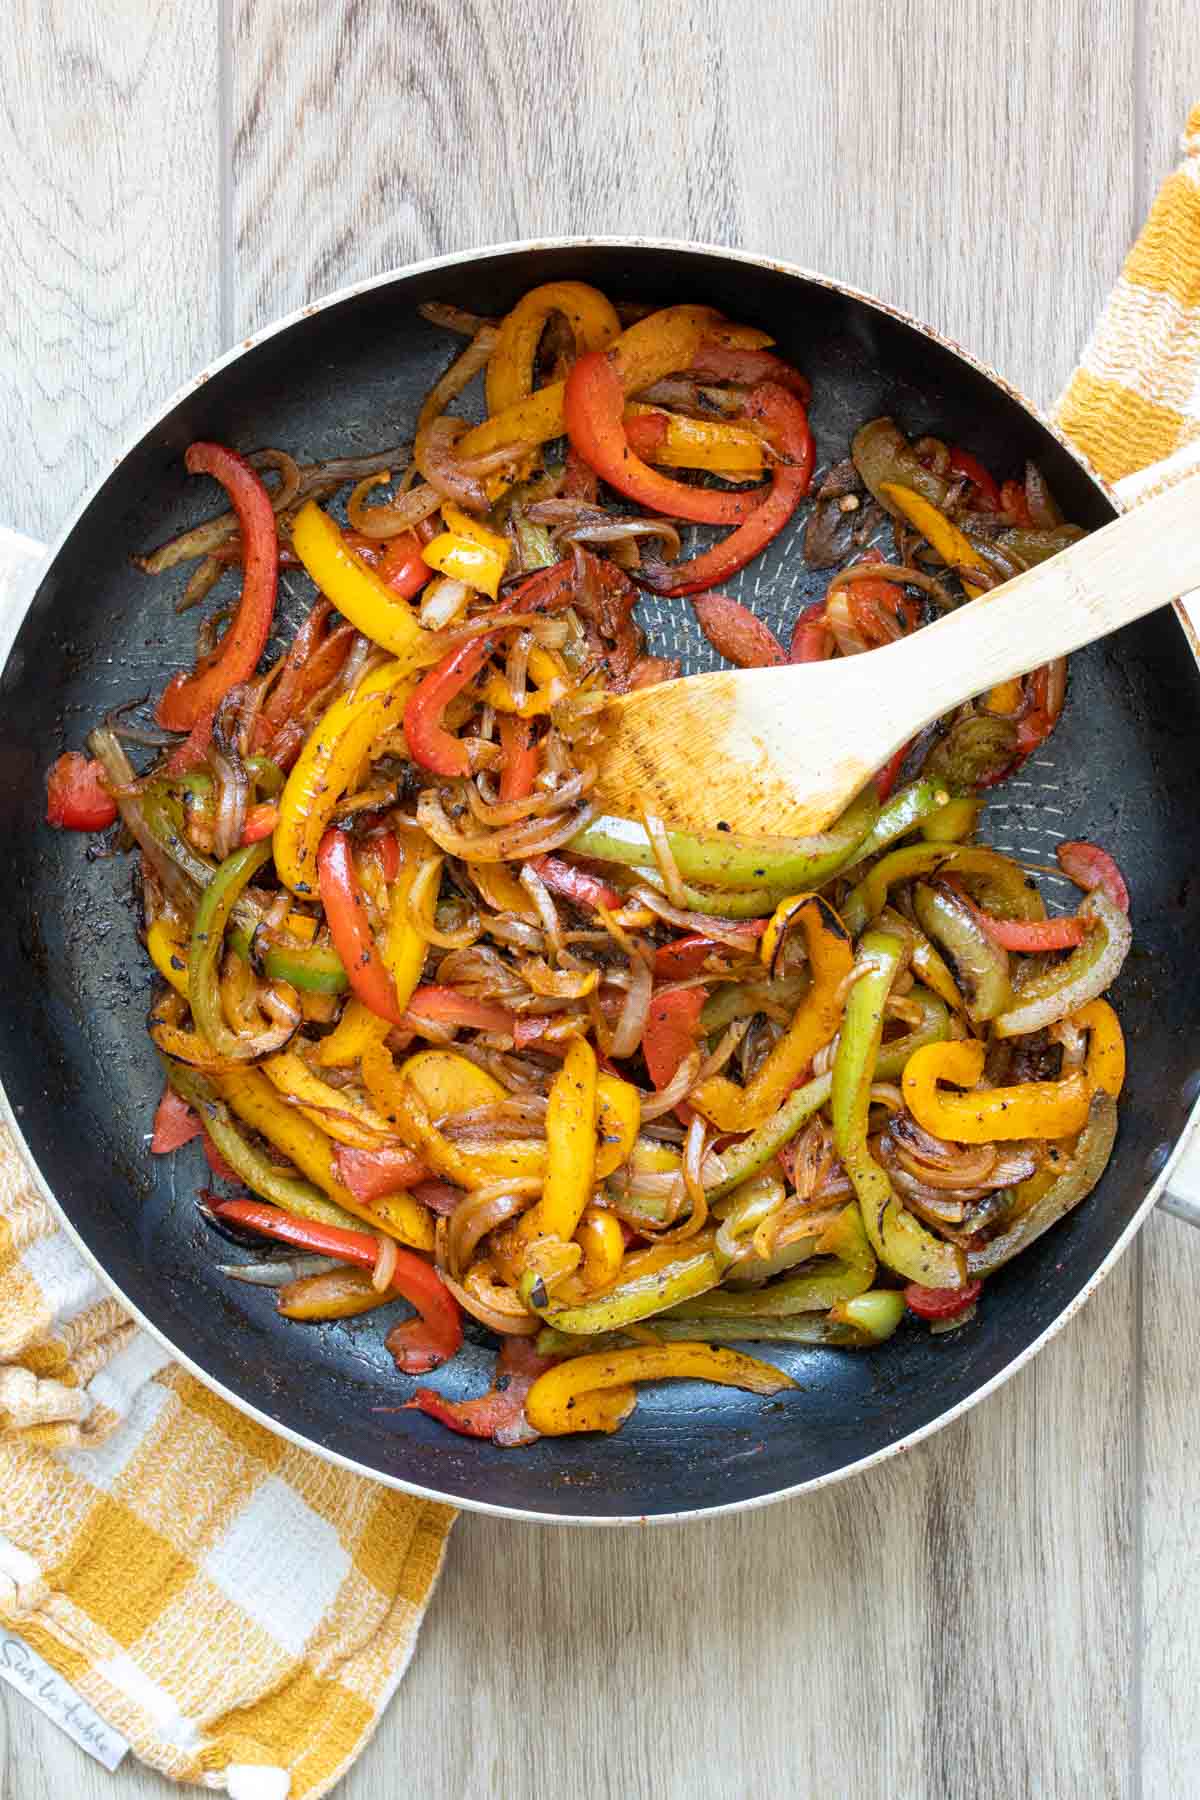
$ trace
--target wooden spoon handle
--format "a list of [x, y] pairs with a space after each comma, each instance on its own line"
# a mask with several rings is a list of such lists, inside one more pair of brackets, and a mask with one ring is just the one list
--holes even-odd
[[908, 656], [921, 687], [922, 709], [929, 720], [976, 694], [1112, 632], [1200, 585], [1200, 473], [1192, 472], [1160, 494], [1052, 558], [882, 653], [892, 659], [887, 679], [909, 679], [899, 666], [901, 657]]

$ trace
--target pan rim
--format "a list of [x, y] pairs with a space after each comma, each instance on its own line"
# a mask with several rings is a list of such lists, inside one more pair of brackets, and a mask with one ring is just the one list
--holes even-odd
[[[613, 1527], [678, 1524], [754, 1510], [814, 1492], [867, 1471], [922, 1442], [995, 1393], [1073, 1319], [1128, 1248], [1163, 1193], [1193, 1131], [1200, 1125], [1200, 1099], [1137, 1210], [1096, 1270], [1043, 1332], [986, 1382], [923, 1425], [861, 1457], [799, 1483], [733, 1501], [667, 1512], [592, 1515], [550, 1512], [452, 1496], [358, 1462], [285, 1425], [224, 1384], [185, 1353], [129, 1299], [84, 1240], [42, 1174], [1, 1084], [0, 1114], [24, 1158], [29, 1175], [88, 1264], [144, 1331], [206, 1387], [272, 1432], [352, 1473], [422, 1499], [466, 1511], [525, 1523]], [[31, 605], [70, 536], [114, 470], [121, 466], [150, 432], [190, 395], [252, 350], [308, 319], [350, 300], [419, 275], [521, 253], [599, 248], [664, 251], [691, 257], [707, 256], [760, 268], [846, 296], [910, 327], [925, 339], [950, 352], [998, 388], [1053, 437], [1118, 514], [1122, 502], [1081, 451], [1066, 438], [1046, 413], [996, 370], [958, 342], [907, 311], [851, 283], [782, 259], [700, 241], [632, 235], [567, 234], [502, 242], [420, 259], [341, 287], [278, 318], [245, 337], [183, 382], [143, 419], [108, 465], [96, 475], [48, 548]], [[1176, 605], [1174, 611], [1193, 660], [1200, 666], [1200, 645]], [[19, 643], [24, 619], [13, 640]]]

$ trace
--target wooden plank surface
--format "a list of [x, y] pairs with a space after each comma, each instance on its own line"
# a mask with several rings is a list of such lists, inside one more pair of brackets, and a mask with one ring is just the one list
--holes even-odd
[[[172, 0], [25, 0], [0, 23], [5, 68], [0, 191], [0, 412], [12, 451], [0, 471], [0, 518], [45, 534], [145, 407], [217, 345], [332, 286], [419, 254], [541, 232], [633, 231], [737, 243], [823, 268], [884, 293], [964, 341], [1046, 403], [1062, 384], [1200, 84], [1190, 0], [1072, 0], [1016, 11], [973, 0], [935, 10], [917, 0], [678, 0], [538, 0], [366, 8], [345, 0], [229, 0], [221, 59], [211, 10]], [[1000, 1395], [928, 1444], [868, 1477], [807, 1500], [701, 1526], [630, 1534], [553, 1531], [464, 1516], [414, 1662], [379, 1733], [340, 1791], [351, 1800], [382, 1800], [416, 1778], [431, 1800], [566, 1793], [673, 1800], [889, 1791], [903, 1799], [1187, 1793], [1199, 1746], [1192, 1695], [1200, 1664], [1189, 1525], [1193, 1378], [1174, 1321], [1194, 1315], [1197, 1263], [1178, 1226], [1161, 1220], [1148, 1233], [1144, 1393], [1139, 1251], [1129, 1257], [1075, 1323]], [[167, 1784], [128, 1763], [112, 1783], [28, 1706], [0, 1698], [0, 1792], [9, 1797], [166, 1794]]]

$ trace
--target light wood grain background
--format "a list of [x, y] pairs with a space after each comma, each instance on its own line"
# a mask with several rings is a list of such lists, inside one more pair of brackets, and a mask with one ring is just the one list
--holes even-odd
[[[885, 294], [960, 339], [1045, 402], [1061, 387], [1200, 90], [1196, 0], [1050, 0], [1017, 8], [967, 0], [442, 0], [4, 0], [0, 39], [0, 520], [46, 537], [152, 404], [216, 351], [296, 303], [415, 256], [544, 232], [639, 232], [717, 240], [816, 266]], [[414, 1661], [382, 1729], [340, 1791], [346, 1800], [649, 1796], [653, 1800], [889, 1794], [900, 1800], [1200, 1794], [1200, 1528], [1195, 1526], [1200, 1242], [1158, 1217], [1080, 1318], [997, 1397], [917, 1451], [832, 1493], [708, 1525], [620, 1535], [525, 1527], [464, 1516]], [[0, 1689], [0, 1793], [8, 1800], [165, 1796], [169, 1785], [130, 1763], [110, 1779], [26, 1704]]]

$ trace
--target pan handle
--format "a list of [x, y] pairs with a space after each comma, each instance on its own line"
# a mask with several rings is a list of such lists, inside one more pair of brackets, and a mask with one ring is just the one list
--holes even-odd
[[[3, 667], [46, 562], [47, 548], [27, 536], [0, 525], [0, 671]], [[1191, 1132], [1170, 1179], [1170, 1185], [1159, 1201], [1160, 1209], [1192, 1225], [1200, 1227], [1200, 1129]], [[1118, 485], [1118, 492], [1127, 505], [1153, 490], [1152, 477], [1160, 469], [1167, 472], [1181, 459], [1177, 457]], [[1200, 632], [1200, 592], [1187, 596], [1188, 610]], [[1200, 465], [1200, 456], [1189, 446], [1189, 462]]]

